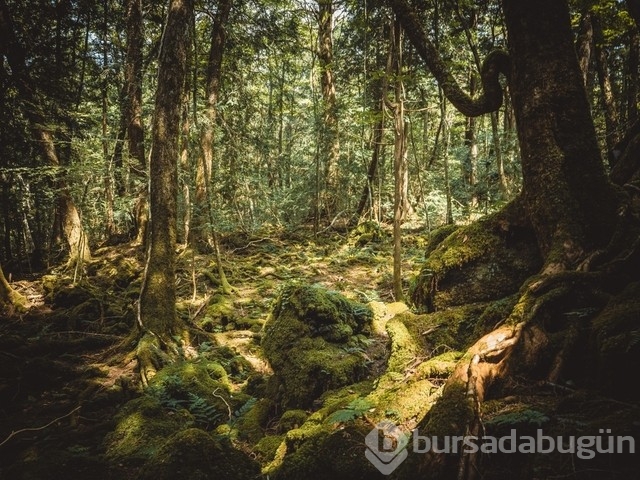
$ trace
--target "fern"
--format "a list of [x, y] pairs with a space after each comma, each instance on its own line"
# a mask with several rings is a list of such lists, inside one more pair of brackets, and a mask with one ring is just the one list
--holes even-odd
[[156, 398], [163, 407], [170, 411], [177, 412], [181, 410], [187, 410], [194, 418], [197, 425], [207, 429], [218, 422], [223, 414], [212, 404], [207, 399], [188, 391], [181, 377], [177, 375], [170, 375], [165, 378], [163, 382], [150, 388], [148, 394]]
[[248, 401], [244, 403], [241, 407], [232, 414], [228, 421], [228, 426], [233, 427], [240, 417], [244, 416], [254, 406], [257, 401], [257, 398], [251, 397]]
[[189, 393], [189, 403], [187, 410], [193, 415], [196, 420], [196, 423], [206, 428], [212, 425], [222, 417], [222, 413], [217, 410], [215, 406], [211, 405], [207, 400], [193, 393]]
[[629, 353], [634, 347], [636, 345], [640, 342], [640, 329], [631, 332], [629, 342], [627, 348], [627, 353]]
[[372, 408], [373, 404], [369, 401], [363, 398], [357, 398], [348, 404], [346, 408], [335, 411], [328, 418], [329, 423], [346, 423], [361, 417]]

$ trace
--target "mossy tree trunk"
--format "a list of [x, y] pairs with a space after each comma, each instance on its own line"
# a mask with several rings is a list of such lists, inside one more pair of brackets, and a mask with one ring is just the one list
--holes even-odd
[[[606, 176], [584, 85], [584, 77], [575, 52], [567, 1], [551, 0], [525, 2], [518, 0], [502, 0], [508, 35], [508, 52], [494, 52], [486, 58], [481, 70], [482, 91], [473, 98], [461, 90], [435, 47], [425, 34], [416, 14], [405, 0], [389, 0], [414, 45], [453, 105], [465, 115], [475, 116], [497, 110], [502, 102], [502, 93], [497, 80], [499, 72], [506, 75], [514, 111], [521, 154], [523, 189], [520, 198], [510, 204], [511, 208], [522, 204], [522, 218], [510, 218], [508, 207], [494, 217], [499, 229], [508, 232], [512, 225], [525, 224], [533, 230], [543, 262], [539, 275], [526, 280], [520, 290], [520, 297], [512, 311], [503, 318], [504, 325], [489, 333], [469, 348], [445, 386], [441, 403], [463, 389], [473, 412], [472, 418], [458, 419], [467, 434], [476, 435], [482, 427], [480, 406], [496, 381], [516, 374], [555, 382], [563, 376], [570, 355], [579, 349], [570, 331], [560, 323], [554, 324], [562, 343], [555, 347], [544, 330], [545, 310], [558, 308], [559, 297], [569, 305], [576, 305], [576, 279], [581, 278], [580, 290], [595, 291], [596, 271], [584, 273], [578, 270], [594, 268], [593, 254], [608, 245], [614, 232], [618, 199]], [[477, 478], [478, 457], [465, 454], [458, 460], [457, 479]], [[425, 459], [425, 466], [436, 479], [448, 460], [438, 455]], [[465, 233], [474, 234], [471, 227]], [[539, 364], [550, 358], [549, 364]]]
[[0, 266], [0, 309], [8, 308], [17, 311], [21, 312], [27, 309], [28, 302], [27, 298], [12, 288], [5, 277], [1, 265]]
[[162, 40], [152, 135], [153, 140], [150, 164], [149, 196], [150, 204], [150, 229], [149, 244], [142, 288], [140, 296], [138, 322], [142, 336], [138, 348], [138, 358], [143, 384], [153, 375], [162, 363], [160, 352], [166, 353], [170, 358], [178, 353], [177, 342], [188, 342], [184, 328], [176, 313], [175, 259], [177, 221], [177, 191], [178, 187], [177, 166], [179, 147], [181, 104], [186, 73], [193, 5], [191, 0], [171, 0]]
[[510, 74], [509, 86], [515, 114], [522, 159], [523, 183], [523, 194], [529, 218], [536, 233], [539, 245], [546, 260], [545, 272], [549, 273], [574, 267], [592, 250], [603, 246], [609, 240], [615, 220], [615, 198], [606, 177], [580, 69], [575, 53], [567, 4], [563, 1], [549, 0], [534, 3], [504, 0], [503, 5], [509, 36]]
[[576, 266], [590, 250], [606, 243], [611, 233], [615, 207], [614, 195], [606, 177], [579, 65], [574, 48], [567, 3], [563, 1], [525, 2], [506, 0], [502, 2], [509, 36], [509, 53], [495, 51], [486, 58], [481, 69], [482, 91], [473, 98], [460, 88], [434, 45], [425, 34], [416, 14], [405, 0], [389, 0], [418, 52], [436, 78], [448, 99], [465, 115], [475, 116], [494, 111], [501, 105], [503, 96], [498, 79], [499, 72], [506, 74], [513, 104], [522, 159], [523, 195], [529, 219], [536, 233], [541, 250], [546, 259], [546, 271], [550, 273]]

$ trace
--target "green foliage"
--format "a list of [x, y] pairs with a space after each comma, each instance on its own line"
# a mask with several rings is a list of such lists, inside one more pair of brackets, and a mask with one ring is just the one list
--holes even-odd
[[188, 390], [188, 386], [184, 382], [181, 376], [177, 374], [165, 376], [162, 383], [153, 384], [146, 393], [157, 399], [162, 406], [170, 411], [177, 412], [181, 410], [185, 410], [192, 414], [197, 425], [203, 428], [209, 428], [220, 420], [223, 415], [210, 401]]
[[327, 421], [331, 423], [344, 423], [352, 421], [363, 416], [374, 406], [372, 402], [364, 398], [357, 398], [351, 402], [343, 409], [337, 410], [328, 417]]
[[240, 408], [233, 412], [232, 416], [227, 422], [229, 426], [233, 428], [241, 417], [245, 415], [253, 408], [256, 403], [258, 399], [252, 396], [248, 401], [243, 404]]

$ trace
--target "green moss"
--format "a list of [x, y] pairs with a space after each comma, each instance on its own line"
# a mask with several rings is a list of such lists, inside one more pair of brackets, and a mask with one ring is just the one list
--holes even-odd
[[262, 473], [274, 480], [317, 480], [330, 478], [335, 479], [359, 479], [376, 478], [377, 472], [363, 454], [364, 449], [362, 439], [372, 427], [368, 424], [361, 422], [337, 430], [330, 425], [306, 425], [299, 429], [292, 430], [287, 433], [284, 440], [278, 447], [274, 456], [274, 460], [263, 468]]
[[199, 327], [207, 331], [219, 331], [223, 330], [225, 326], [235, 323], [237, 319], [237, 314], [232, 300], [229, 296], [221, 294], [217, 294], [213, 296], [205, 310], [205, 314], [198, 322]]
[[464, 350], [473, 344], [479, 336], [478, 320], [486, 309], [488, 304], [478, 303], [457, 307], [453, 307], [430, 314], [416, 315], [409, 313], [402, 314], [399, 318], [406, 327], [410, 335], [425, 353], [429, 357], [436, 353], [448, 350]]
[[280, 418], [278, 425], [278, 430], [282, 432], [286, 432], [293, 429], [298, 428], [303, 425], [309, 416], [309, 414], [304, 410], [298, 410], [289, 410], [284, 413]]
[[410, 294], [413, 303], [420, 309], [426, 311], [439, 310], [446, 307], [499, 299], [517, 292], [523, 281], [541, 267], [542, 263], [534, 233], [527, 227], [522, 225], [523, 213], [517, 203], [512, 203], [499, 212], [457, 230], [428, 252], [428, 256], [418, 276], [412, 283]]
[[450, 351], [434, 357], [420, 364], [417, 368], [417, 374], [419, 378], [424, 378], [428, 379], [433, 378], [448, 378], [454, 370], [458, 362], [463, 355], [463, 352], [457, 351]]
[[467, 425], [472, 419], [474, 414], [472, 406], [471, 400], [466, 393], [466, 386], [460, 383], [453, 383], [444, 390], [442, 395], [431, 409], [425, 419], [420, 426], [420, 430], [428, 432], [432, 435], [442, 437], [446, 435], [462, 435]]
[[349, 233], [348, 240], [348, 244], [358, 247], [362, 247], [370, 243], [376, 243], [381, 242], [388, 236], [384, 230], [383, 230], [378, 222], [372, 221], [366, 221], [361, 223]]
[[237, 437], [243, 440], [247, 440], [255, 445], [263, 436], [269, 422], [273, 414], [274, 406], [274, 402], [270, 399], [264, 398], [259, 400], [243, 415], [236, 419], [233, 426], [237, 431]]
[[242, 478], [255, 478], [259, 472], [259, 466], [245, 454], [234, 448], [232, 444], [221, 439], [215, 439], [203, 430], [192, 428], [174, 434], [166, 442], [154, 457], [150, 459], [143, 469], [143, 479], [156, 480], [173, 480], [177, 478], [182, 478], [206, 480], [213, 478], [221, 480], [234, 480]]
[[367, 375], [367, 358], [359, 344], [358, 335], [370, 332], [372, 315], [371, 311], [367, 306], [349, 300], [338, 293], [329, 291], [321, 287], [292, 285], [284, 289], [265, 325], [262, 345], [266, 356], [275, 372], [272, 382], [277, 385], [272, 388], [283, 408], [306, 408], [326, 391], [356, 382]]
[[193, 420], [185, 411], [178, 414], [171, 414], [163, 408], [159, 400], [148, 395], [144, 395], [127, 403], [119, 412], [116, 418], [116, 428], [105, 437], [105, 444], [106, 456], [110, 461], [128, 464], [139, 464], [153, 457], [170, 436], [191, 424]]
[[276, 455], [277, 450], [283, 442], [284, 438], [284, 435], [273, 435], [269, 436], [266, 436], [261, 439], [255, 447], [255, 451], [257, 452], [262, 463], [267, 464], [273, 461]]
[[421, 342], [418, 340], [419, 336], [413, 335], [406, 325], [412, 323], [410, 319], [415, 315], [407, 312], [395, 317], [386, 324], [386, 328], [391, 342], [391, 351], [387, 366], [387, 372], [403, 373], [408, 364], [424, 353], [421, 347]]
[[444, 225], [438, 228], [431, 232], [427, 246], [425, 250], [425, 257], [427, 257], [448, 237], [460, 228], [459, 226], [452, 224], [448, 225]]

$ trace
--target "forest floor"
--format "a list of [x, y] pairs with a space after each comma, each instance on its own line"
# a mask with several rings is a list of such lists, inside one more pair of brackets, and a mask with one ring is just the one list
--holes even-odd
[[[58, 267], [35, 279], [12, 282], [14, 287], [29, 298], [32, 306], [27, 314], [6, 317], [0, 323], [0, 478], [44, 479], [49, 478], [136, 478], [136, 467], [105, 461], [105, 437], [114, 427], [114, 417], [121, 406], [141, 393], [135, 358], [135, 313], [143, 262], [143, 249], [128, 244], [97, 249], [91, 262], [74, 271]], [[214, 256], [195, 254], [188, 248], [179, 253], [177, 279], [179, 316], [195, 331], [199, 343], [209, 342], [227, 345], [246, 358], [255, 370], [267, 372], [269, 368], [260, 352], [261, 329], [282, 286], [294, 281], [322, 285], [361, 302], [376, 300], [392, 303], [392, 245], [390, 231], [382, 230], [349, 236], [336, 234], [315, 239], [306, 233], [239, 235], [223, 238], [224, 268], [235, 293], [227, 297], [220, 296]], [[404, 253], [403, 278], [410, 279], [421, 266], [427, 234], [406, 234], [403, 239]]]

